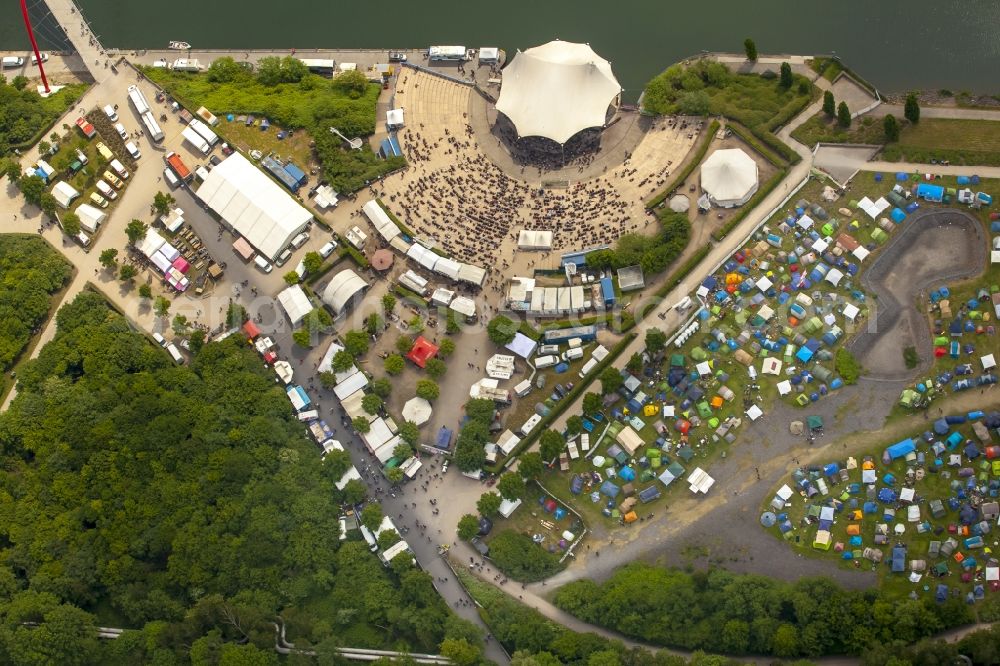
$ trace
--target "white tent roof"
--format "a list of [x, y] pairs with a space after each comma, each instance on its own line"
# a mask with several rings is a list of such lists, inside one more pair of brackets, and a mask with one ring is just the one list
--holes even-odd
[[458, 262], [446, 257], [439, 257], [434, 264], [434, 271], [447, 277], [452, 280], [458, 279], [461, 264]]
[[468, 318], [473, 318], [476, 314], [476, 306], [475, 301], [470, 298], [463, 296], [458, 296], [450, 303], [449, 308]]
[[503, 71], [503, 80], [496, 108], [512, 122], [520, 136], [543, 136], [561, 145], [583, 129], [604, 126], [608, 107], [623, 90], [611, 70], [610, 63], [596, 54], [589, 45], [556, 40], [516, 54], [513, 60]]
[[292, 285], [279, 293], [277, 299], [289, 318], [293, 325], [297, 325], [313, 308], [312, 304], [300, 285]]
[[76, 190], [68, 183], [64, 181], [58, 181], [53, 187], [51, 193], [61, 207], [68, 208], [72, 200], [80, 196], [80, 193]]
[[414, 243], [407, 252], [407, 257], [414, 261], [424, 268], [430, 270], [434, 270], [435, 265], [441, 257], [429, 249], [416, 243]]
[[361, 372], [357, 372], [352, 374], [345, 380], [337, 384], [334, 388], [335, 394], [339, 400], [343, 400], [349, 397], [356, 392], [365, 387], [368, 383], [368, 376]]
[[323, 292], [321, 297], [324, 302], [332, 308], [337, 315], [341, 314], [346, 306], [356, 294], [367, 288], [368, 284], [351, 269], [345, 269], [334, 276], [327, 285]]
[[469, 264], [462, 263], [459, 268], [457, 280], [480, 286], [483, 284], [486, 274], [486, 270], [481, 267]]
[[387, 125], [394, 126], [402, 126], [404, 123], [404, 114], [403, 109], [392, 109], [387, 112], [386, 121]]
[[96, 232], [98, 225], [104, 222], [107, 216], [103, 211], [87, 204], [80, 204], [75, 211], [80, 220], [80, 224], [82, 228], [92, 233]]
[[149, 258], [162, 246], [167, 242], [155, 229], [148, 229], [146, 234], [140, 242], [138, 249]]
[[701, 186], [710, 196], [714, 202], [722, 202], [740, 200], [757, 186], [758, 170], [755, 161], [741, 149], [721, 149], [714, 152], [701, 166]]
[[363, 205], [362, 210], [376, 230], [386, 241], [390, 241], [394, 237], [401, 233], [398, 227], [381, 207], [376, 200], [370, 200]]
[[262, 254], [273, 260], [286, 248], [293, 237], [305, 229], [313, 214], [300, 205], [286, 192], [237, 151], [212, 169], [197, 193], [199, 197]]
[[528, 250], [545, 249], [551, 249], [553, 240], [553, 231], [523, 229], [519, 232], [518, 239], [518, 249]]
[[414, 397], [407, 401], [404, 405], [401, 412], [403, 419], [414, 423], [419, 426], [425, 423], [430, 419], [432, 412], [432, 406], [426, 399], [419, 397]]

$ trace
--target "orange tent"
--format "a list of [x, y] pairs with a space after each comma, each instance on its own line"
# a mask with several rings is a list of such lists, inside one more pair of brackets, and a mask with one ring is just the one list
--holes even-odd
[[625, 523], [632, 523], [638, 520], [638, 517], [635, 511], [630, 511], [624, 515], [623, 519]]
[[712, 408], [717, 409], [721, 408], [724, 403], [723, 397], [717, 395], [711, 399], [710, 404]]
[[856, 524], [852, 524], [847, 526], [847, 535], [851, 536], [860, 535], [860, 525]]

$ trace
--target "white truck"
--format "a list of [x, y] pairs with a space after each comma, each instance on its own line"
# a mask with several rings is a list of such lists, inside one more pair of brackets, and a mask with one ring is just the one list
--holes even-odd
[[138, 115], [141, 116], [151, 110], [145, 97], [139, 88], [135, 85], [128, 86], [128, 98]]
[[141, 120], [153, 143], [162, 141], [164, 137], [164, 133], [155, 119], [152, 112], [151, 111], [141, 114]]
[[218, 135], [208, 127], [205, 123], [195, 117], [189, 122], [188, 127], [194, 129], [210, 146], [214, 146], [219, 140]]
[[181, 133], [184, 140], [203, 155], [207, 155], [211, 149], [209, 145], [202, 136], [190, 127], [186, 127]]

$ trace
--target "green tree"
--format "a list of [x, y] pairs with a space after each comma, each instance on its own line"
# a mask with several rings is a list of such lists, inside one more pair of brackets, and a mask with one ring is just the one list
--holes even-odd
[[172, 194], [159, 191], [154, 195], [153, 202], [151, 207], [154, 213], [160, 216], [166, 215], [176, 203], [176, 201]]
[[369, 84], [367, 79], [362, 72], [355, 70], [339, 73], [334, 79], [332, 83], [334, 89], [351, 99], [360, 99], [366, 92]]
[[455, 342], [450, 338], [445, 337], [441, 341], [439, 346], [438, 355], [446, 359], [450, 357], [454, 352], [456, 348]]
[[355, 358], [363, 357], [369, 351], [369, 340], [367, 335], [364, 331], [358, 330], [350, 330], [344, 336], [344, 345], [347, 351]]
[[445, 374], [447, 367], [443, 361], [437, 358], [432, 358], [426, 362], [426, 366], [425, 369], [430, 377], [435, 380], [439, 379]]
[[482, 656], [482, 650], [478, 647], [471, 644], [465, 639], [446, 639], [440, 643], [440, 654], [448, 658], [457, 666], [472, 666], [481, 662]]
[[393, 453], [393, 457], [401, 461], [410, 458], [413, 453], [412, 447], [407, 442], [399, 442], [394, 448]]
[[799, 651], [798, 640], [798, 632], [793, 625], [785, 623], [779, 626], [774, 636], [772, 649], [774, 654], [781, 657], [792, 657], [797, 655]]
[[125, 263], [121, 267], [119, 273], [119, 279], [124, 282], [128, 282], [134, 279], [134, 278], [138, 273], [138, 269], [132, 264]]
[[81, 231], [81, 222], [79, 217], [75, 212], [69, 211], [62, 215], [61, 225], [63, 230], [66, 235], [73, 237], [77, 236]]
[[191, 332], [188, 339], [191, 352], [196, 355], [200, 352], [204, 345], [206, 340], [206, 333], [204, 329], [198, 328]]
[[21, 169], [19, 163], [15, 160], [6, 157], [0, 164], [0, 174], [5, 175], [12, 184], [17, 185], [21, 175]]
[[459, 520], [457, 529], [458, 537], [464, 541], [468, 541], [477, 536], [479, 529], [479, 522], [477, 517], [471, 514], [465, 514]]
[[477, 509], [482, 516], [489, 517], [496, 515], [502, 502], [501, 496], [496, 492], [491, 491], [483, 494], [476, 503]]
[[50, 143], [45, 140], [41, 140], [38, 144], [38, 149], [40, 153], [44, 155], [50, 151], [52, 147]]
[[393, 467], [386, 470], [386, 477], [390, 483], [394, 484], [398, 484], [403, 481], [405, 474], [402, 468], [398, 467]]
[[386, 373], [393, 376], [401, 374], [405, 367], [405, 362], [402, 356], [398, 354], [391, 354], [383, 361], [383, 366]]
[[385, 378], [379, 378], [372, 381], [371, 386], [372, 391], [381, 398], [386, 399], [390, 396], [392, 388], [391, 382]]
[[599, 412], [603, 405], [600, 394], [589, 392], [584, 395], [583, 402], [583, 411], [585, 415], [590, 415]]
[[323, 388], [328, 390], [334, 388], [337, 383], [336, 373], [332, 371], [326, 371], [318, 373], [318, 377]]
[[397, 339], [395, 345], [397, 352], [402, 355], [407, 354], [411, 349], [413, 345], [413, 339], [407, 335], [400, 335]]
[[419, 442], [420, 437], [419, 428], [413, 421], [403, 421], [399, 426], [399, 434], [403, 441], [412, 447], [415, 447]]
[[744, 42], [744, 47], [746, 59], [750, 61], [756, 61], [758, 58], [758, 54], [756, 45], [753, 39], [747, 38]]
[[362, 400], [362, 407], [365, 412], [373, 415], [377, 414], [383, 405], [382, 399], [377, 395], [371, 393], [365, 395]]
[[384, 516], [381, 505], [376, 502], [369, 502], [362, 510], [360, 514], [360, 522], [371, 531], [374, 532], [380, 525]]
[[601, 384], [601, 391], [603, 395], [607, 395], [616, 391], [624, 384], [624, 379], [619, 371], [611, 366], [609, 366], [602, 371], [599, 377]]
[[148, 283], [144, 283], [139, 286], [138, 291], [140, 298], [148, 300], [152, 298], [152, 288]]
[[899, 123], [893, 114], [888, 114], [884, 117], [883, 124], [883, 129], [886, 142], [891, 143], [899, 141], [900, 131]]
[[318, 252], [310, 251], [305, 254], [303, 258], [303, 264], [307, 273], [314, 274], [320, 270], [322, 266], [323, 260], [322, 256]]
[[231, 302], [227, 308], [226, 316], [226, 320], [229, 326], [233, 328], [238, 328], [246, 321], [249, 319], [248, 313], [243, 306], [236, 302]]
[[378, 334], [382, 330], [384, 323], [377, 313], [372, 313], [367, 317], [365, 319], [365, 330], [369, 335], [374, 336]]
[[309, 75], [307, 67], [299, 60], [291, 56], [281, 57], [272, 56], [261, 58], [257, 64], [257, 79], [263, 85], [272, 87], [282, 83], [298, 83], [305, 77]]
[[110, 248], [103, 250], [99, 256], [99, 261], [106, 269], [113, 270], [117, 265], [117, 258], [119, 251], [114, 248]]
[[557, 457], [565, 446], [565, 440], [559, 432], [549, 429], [542, 433], [539, 439], [539, 445], [541, 457], [545, 461], [550, 461]]
[[[379, 534], [377, 540], [378, 548], [383, 551], [384, 551], [391, 547], [400, 541], [401, 539], [400, 535], [395, 530], [386, 530]], [[392, 468], [397, 470], [400, 468]], [[399, 470], [401, 474], [403, 470]]]
[[904, 106], [904, 117], [909, 121], [914, 124], [918, 123], [920, 118], [920, 107], [916, 93], [909, 93], [906, 98]]
[[524, 480], [518, 472], [508, 472], [499, 477], [497, 484], [497, 489], [503, 498], [512, 501], [522, 498], [525, 494], [526, 488]]
[[703, 90], [696, 90], [685, 93], [678, 98], [677, 102], [678, 112], [685, 115], [704, 116], [709, 114], [711, 106], [711, 100], [707, 92]]
[[360, 433], [364, 434], [369, 432], [371, 428], [369, 420], [363, 416], [357, 416], [352, 421], [352, 425], [355, 430]]
[[125, 231], [130, 245], [134, 245], [143, 239], [144, 239], [148, 230], [148, 226], [143, 221], [136, 219], [132, 219], [126, 226]]
[[55, 219], [55, 216], [58, 204], [54, 196], [48, 192], [43, 192], [40, 197], [39, 206], [44, 214], [50, 219]]
[[824, 92], [823, 105], [823, 111], [826, 116], [831, 119], [836, 116], [836, 105], [834, 96], [831, 91], [828, 90]]
[[285, 273], [283, 277], [284, 282], [290, 286], [298, 284], [300, 280], [298, 273], [293, 270]]
[[667, 335], [660, 329], [654, 327], [647, 329], [644, 340], [646, 349], [652, 354], [655, 354], [665, 349], [667, 341]]
[[862, 369], [859, 363], [852, 353], [845, 348], [841, 347], [835, 353], [835, 370], [841, 377], [845, 384], [851, 385], [855, 384], [862, 371]]
[[308, 328], [303, 327], [296, 330], [292, 333], [293, 342], [297, 345], [303, 348], [311, 348], [313, 345], [313, 337]]
[[213, 60], [206, 71], [206, 77], [208, 81], [215, 83], [231, 83], [245, 77], [247, 70], [230, 56], [223, 56]]
[[477, 442], [471, 437], [464, 437], [460, 434], [456, 444], [455, 452], [453, 458], [454, 462], [458, 469], [464, 472], [474, 472], [481, 469], [486, 461], [486, 454], [483, 447], [483, 443]]
[[791, 68], [789, 63], [786, 61], [781, 63], [779, 77], [779, 85], [785, 89], [790, 89], [793, 82], [793, 78]]
[[566, 430], [570, 435], [574, 435], [583, 431], [583, 419], [578, 415], [572, 415], [567, 419], [566, 426]]
[[386, 293], [381, 297], [381, 302], [383, 309], [386, 313], [390, 313], [394, 310], [397, 300], [395, 296], [390, 293]]
[[518, 325], [511, 319], [503, 315], [499, 315], [490, 320], [487, 326], [487, 333], [491, 341], [498, 345], [505, 345], [511, 342], [514, 338], [518, 329]]
[[345, 350], [341, 350], [335, 353], [331, 361], [331, 366], [334, 372], [337, 373], [344, 372], [350, 369], [354, 364], [355, 359], [350, 353]]
[[172, 329], [176, 335], [180, 336], [184, 335], [187, 330], [189, 323], [187, 317], [184, 315], [179, 313], [174, 316], [172, 323]]
[[430, 380], [418, 380], [416, 384], [415, 392], [417, 396], [427, 400], [432, 401], [439, 397], [440, 391], [438, 384]]
[[638, 353], [633, 353], [627, 362], [625, 367], [630, 373], [637, 374], [643, 369], [643, 363], [642, 356]]
[[529, 451], [521, 454], [518, 466], [517, 471], [527, 479], [536, 479], [541, 476], [544, 469], [544, 463], [541, 454], [535, 451]]
[[852, 118], [846, 102], [841, 101], [838, 106], [837, 113], [838, 125], [845, 128], [850, 126]]
[[363, 501], [367, 494], [367, 486], [361, 481], [357, 479], [352, 479], [346, 484], [342, 493], [343, 499], [346, 504], [355, 505]]
[[168, 313], [171, 306], [171, 301], [162, 296], [157, 296], [154, 302], [154, 311], [158, 317], [165, 317]]

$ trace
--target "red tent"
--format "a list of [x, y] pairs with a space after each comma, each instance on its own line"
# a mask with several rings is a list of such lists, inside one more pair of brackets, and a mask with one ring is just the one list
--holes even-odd
[[260, 330], [252, 320], [247, 320], [244, 324], [242, 328], [243, 332], [252, 340], [259, 336], [261, 332]]
[[421, 368], [425, 368], [427, 361], [435, 357], [439, 349], [438, 345], [435, 345], [422, 336], [419, 336], [415, 341], [411, 349], [406, 357]]

